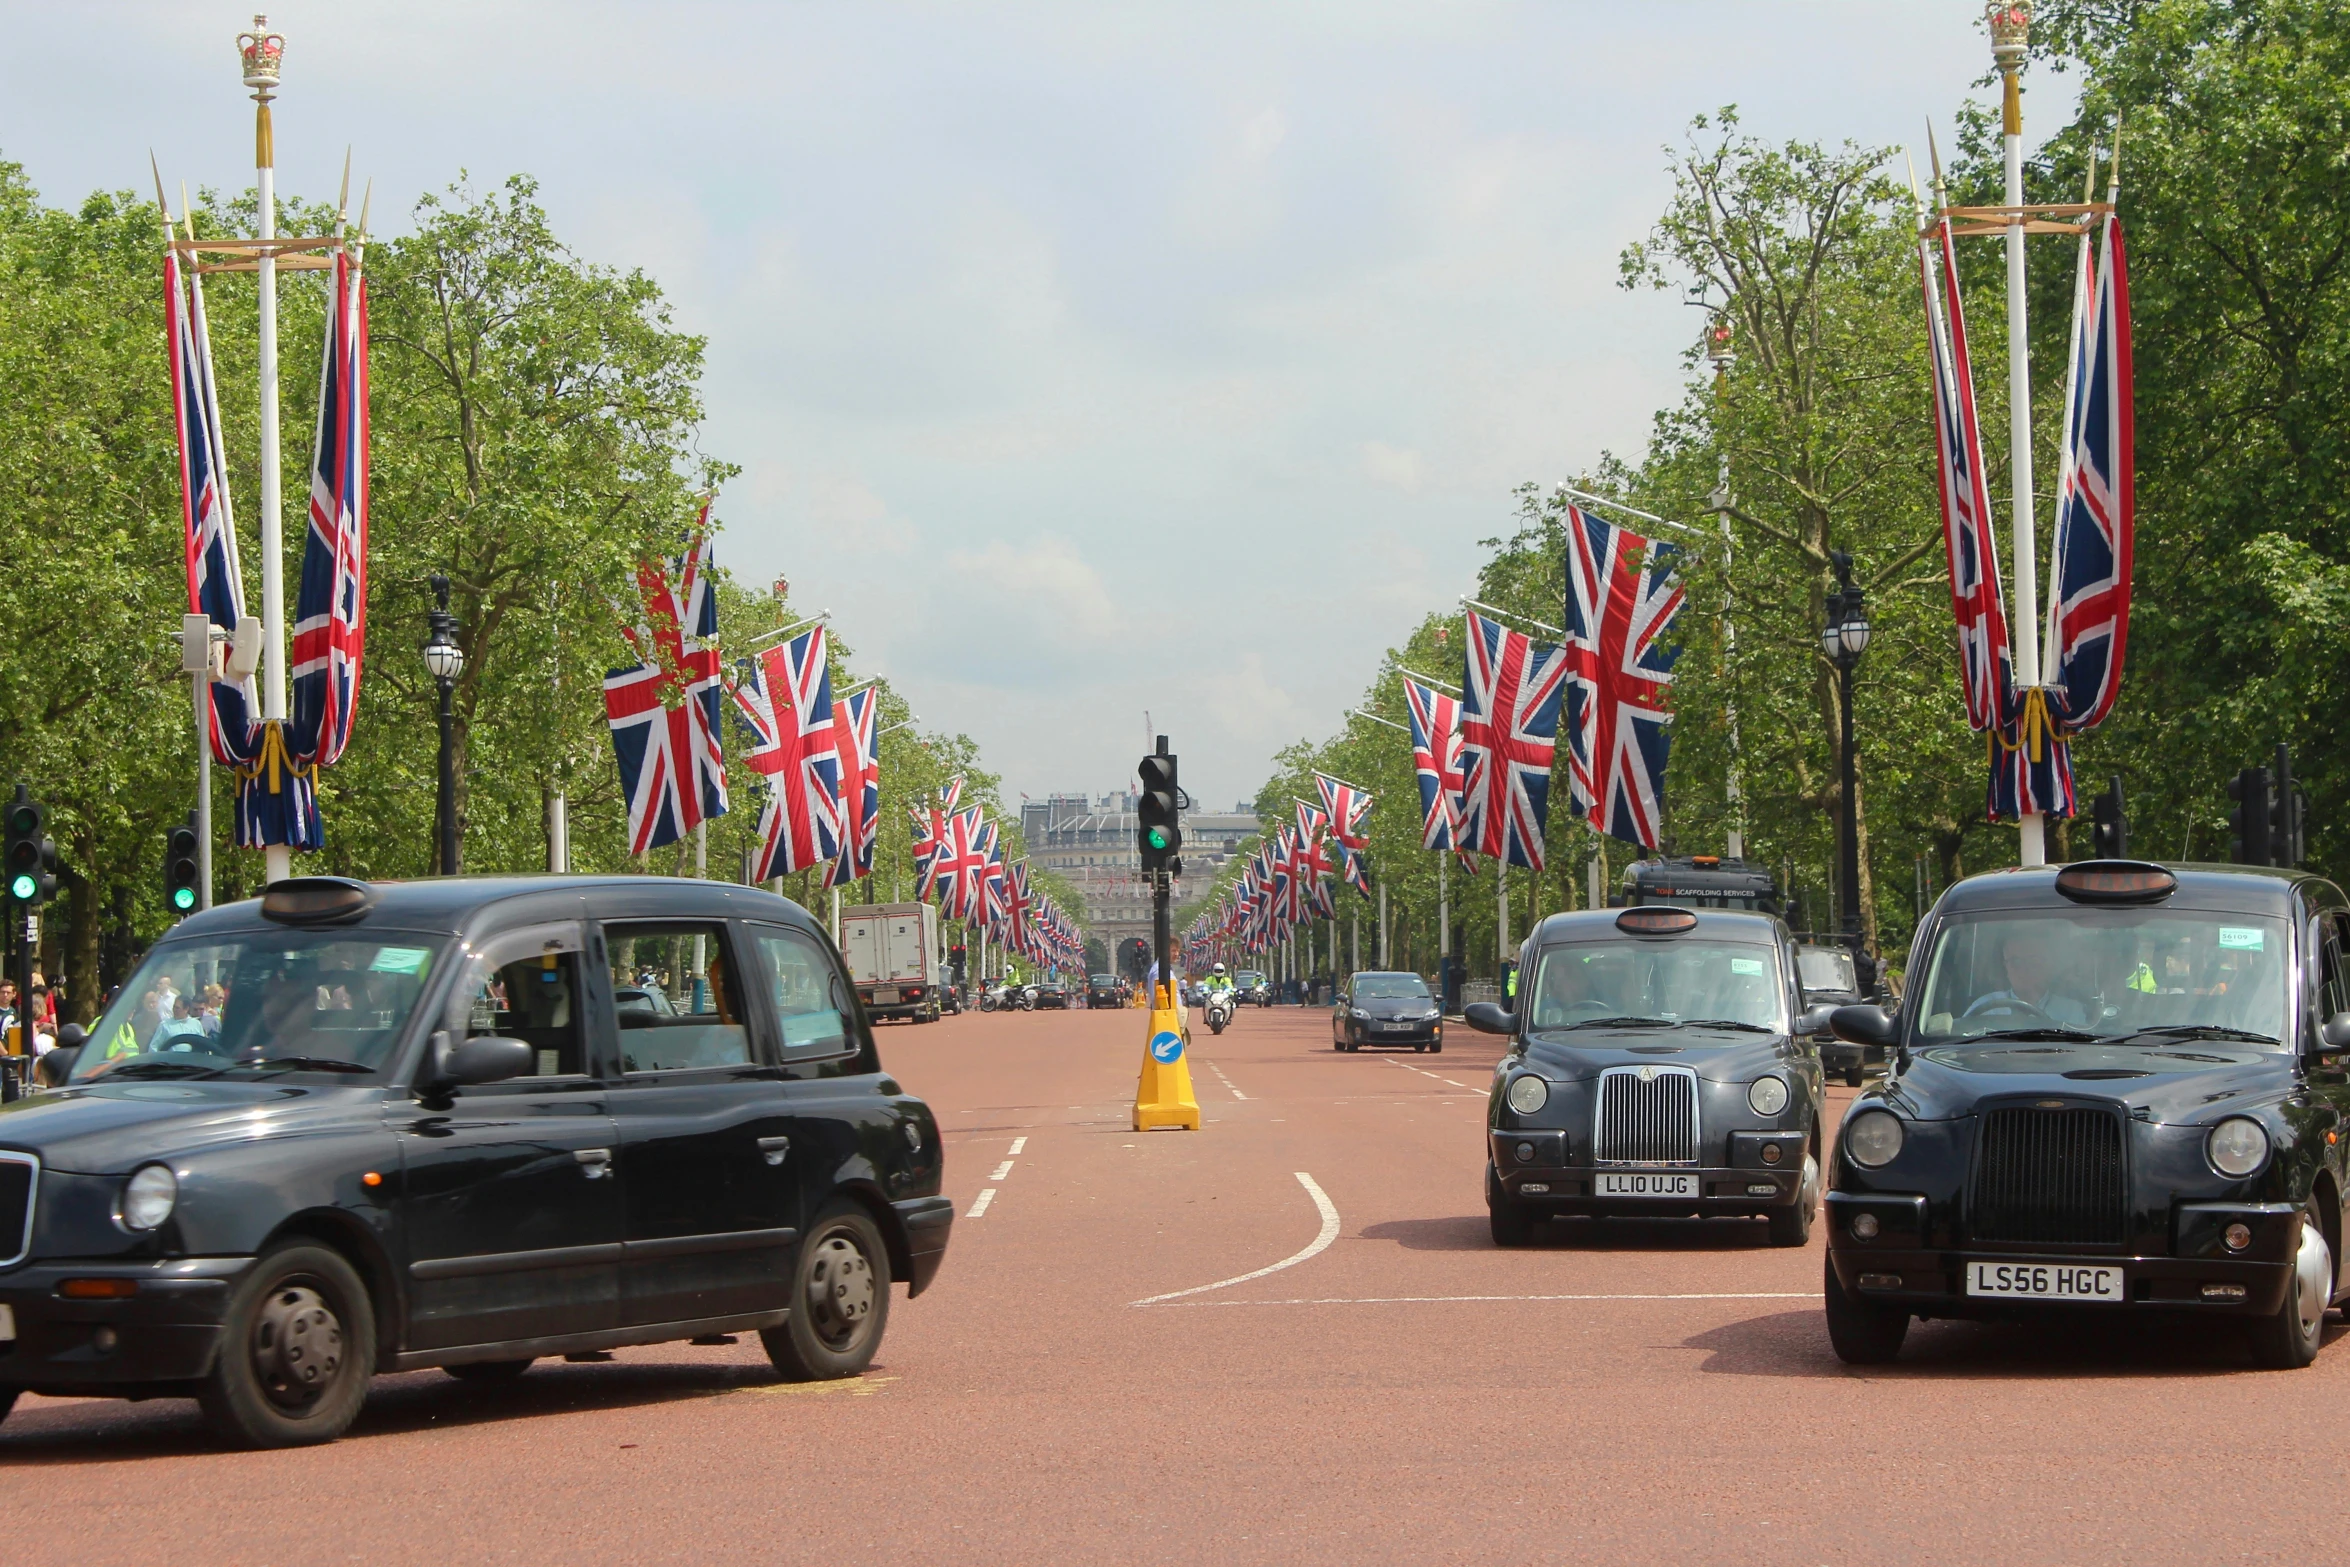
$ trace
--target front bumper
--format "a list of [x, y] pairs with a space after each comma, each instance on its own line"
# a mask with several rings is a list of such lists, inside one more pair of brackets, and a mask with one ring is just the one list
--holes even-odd
[[[13, 1314], [16, 1338], [0, 1342], [0, 1386], [60, 1394], [113, 1394], [150, 1385], [183, 1383], [203, 1377], [212, 1367], [232, 1286], [254, 1262], [252, 1257], [205, 1257], [143, 1262], [38, 1262], [0, 1276], [0, 1300]], [[58, 1292], [66, 1279], [131, 1280], [137, 1293], [118, 1299], [68, 1299]]]
[[1361, 1045], [1419, 1045], [1442, 1042], [1442, 1023], [1440, 1019], [1416, 1021], [1398, 1026], [1375, 1021], [1367, 1023], [1349, 1018], [1346, 1025], [1349, 1042]]
[[[2001, 1247], [1984, 1242], [1938, 1247], [1924, 1244], [1925, 1198], [1832, 1192], [1826, 1195], [1830, 1263], [1848, 1293], [1931, 1317], [2008, 1318], [2124, 1306], [2147, 1310], [2262, 1317], [2280, 1310], [2293, 1276], [2291, 1250], [2299, 1243], [2298, 1208], [2292, 1204], [2190, 1203], [2175, 1209], [2172, 1255], [2120, 1254], [2096, 1247]], [[2119, 1267], [2124, 1271], [2124, 1298], [2116, 1303], [1971, 1295], [1965, 1291], [1969, 1265], [1974, 1262]], [[2238, 1221], [2250, 1227], [2252, 1241], [2239, 1252], [2224, 1247], [2224, 1231]], [[1864, 1212], [1878, 1218], [1878, 1235], [1866, 1242], [1852, 1234], [1852, 1220]], [[2206, 1287], [2243, 1293], [2206, 1296]]]
[[[1795, 1206], [1804, 1200], [1805, 1135], [1800, 1131], [1730, 1133], [1727, 1149], [1731, 1164], [1625, 1168], [1566, 1163], [1567, 1134], [1559, 1131], [1494, 1131], [1489, 1134], [1493, 1166], [1505, 1196], [1533, 1214], [1629, 1217], [1749, 1216]], [[1694, 1176], [1696, 1197], [1598, 1196], [1598, 1177], [1605, 1172]], [[1778, 1149], [1778, 1160], [1767, 1163], [1762, 1155], [1766, 1145]]]

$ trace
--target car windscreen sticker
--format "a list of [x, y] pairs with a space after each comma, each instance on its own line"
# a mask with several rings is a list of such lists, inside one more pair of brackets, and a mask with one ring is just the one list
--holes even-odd
[[2260, 928], [2220, 927], [2218, 934], [2218, 944], [2221, 949], [2262, 950], [2264, 946], [2264, 933]]
[[1730, 961], [1731, 972], [1736, 975], [1759, 976], [1765, 974], [1765, 965], [1760, 959], [1732, 957]]
[[384, 947], [379, 950], [369, 969], [376, 972], [413, 975], [419, 973], [429, 955], [429, 948]]

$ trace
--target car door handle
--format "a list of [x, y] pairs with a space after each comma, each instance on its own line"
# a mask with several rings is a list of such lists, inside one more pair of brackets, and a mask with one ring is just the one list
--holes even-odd
[[574, 1150], [574, 1157], [583, 1168], [585, 1177], [592, 1180], [608, 1176], [611, 1168], [611, 1150], [607, 1148], [585, 1148]]
[[771, 1136], [757, 1139], [757, 1146], [769, 1166], [778, 1166], [784, 1163], [790, 1148], [789, 1136]]

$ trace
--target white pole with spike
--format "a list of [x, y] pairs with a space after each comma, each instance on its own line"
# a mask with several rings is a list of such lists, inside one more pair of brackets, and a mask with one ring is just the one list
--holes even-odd
[[[1988, 18], [1995, 62], [2002, 77], [2005, 204], [2010, 210], [2006, 236], [2012, 513], [2015, 577], [2013, 604], [2014, 678], [2023, 688], [2042, 685], [2035, 505], [2034, 495], [2027, 300], [2020, 73], [2028, 44], [2029, 5], [2023, 0], [1994, 0]], [[2028, 812], [2019, 819], [2019, 864], [2029, 867], [2046, 864], [2045, 819], [2040, 812]]]
[[[262, 549], [263, 721], [282, 730], [288, 711], [287, 641], [285, 628], [275, 255], [265, 248], [258, 258], [258, 360], [259, 390], [260, 530]], [[264, 241], [276, 238], [271, 102], [280, 77], [284, 39], [268, 31], [266, 17], [256, 13], [252, 30], [238, 39], [244, 70], [243, 80], [256, 102], [256, 157], [259, 237]], [[291, 847], [276, 843], [265, 848], [265, 882], [281, 881], [291, 875]]]

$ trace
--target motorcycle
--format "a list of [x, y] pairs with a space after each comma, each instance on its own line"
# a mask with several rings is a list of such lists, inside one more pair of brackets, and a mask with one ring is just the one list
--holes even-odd
[[1205, 1003], [1205, 1017], [1212, 1034], [1220, 1035], [1231, 1020], [1236, 1006], [1234, 992], [1228, 988], [1209, 991]]

